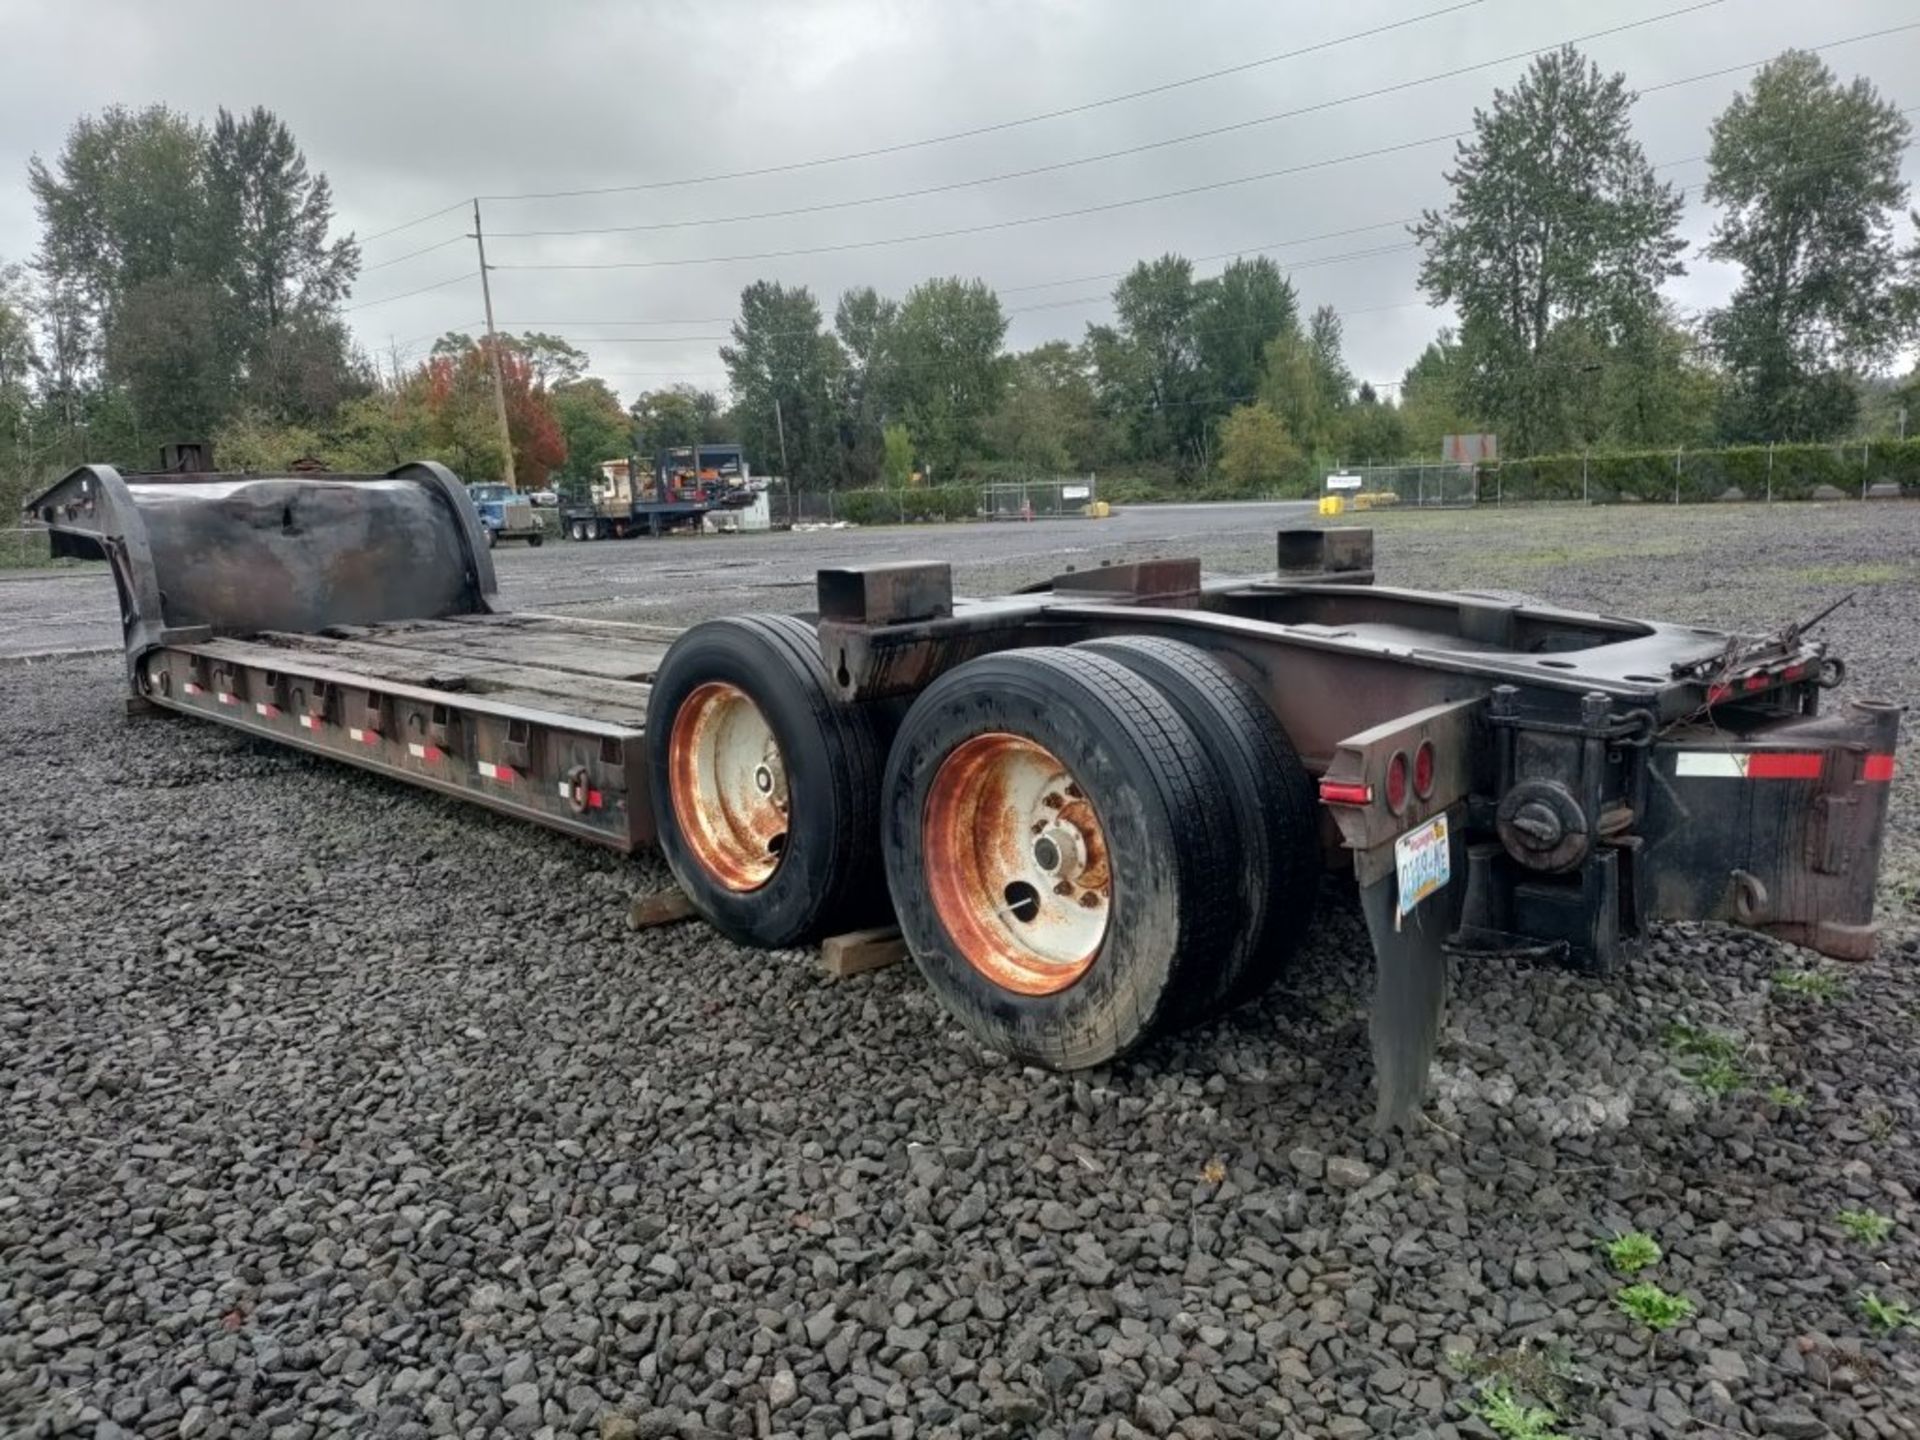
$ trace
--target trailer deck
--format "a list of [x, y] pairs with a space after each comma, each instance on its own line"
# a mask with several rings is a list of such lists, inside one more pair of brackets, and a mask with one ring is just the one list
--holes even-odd
[[644, 787], [645, 720], [651, 678], [677, 631], [667, 627], [586, 620], [543, 614], [480, 614], [331, 628], [321, 633], [264, 631], [248, 635], [173, 636], [142, 660], [141, 689], [148, 702], [479, 803], [627, 853], [650, 841], [654, 830]]

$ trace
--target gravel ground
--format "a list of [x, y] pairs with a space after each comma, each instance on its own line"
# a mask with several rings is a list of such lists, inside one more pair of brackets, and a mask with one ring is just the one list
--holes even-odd
[[[697, 923], [631, 933], [623, 904], [665, 875], [505, 820], [188, 722], [121, 720], [116, 660], [97, 657], [0, 669], [0, 915], [0, 1433], [99, 1436], [1487, 1436], [1467, 1408], [1495, 1382], [1559, 1409], [1562, 1433], [1877, 1437], [1920, 1434], [1920, 1330], [1875, 1333], [1859, 1295], [1919, 1305], [1920, 797], [1913, 742], [1904, 744], [1883, 901], [1895, 938], [1877, 963], [1844, 967], [1729, 929], [1670, 927], [1610, 981], [1485, 961], [1460, 976], [1426, 1131], [1391, 1143], [1368, 1135], [1364, 930], [1349, 901], [1331, 897], [1294, 982], [1257, 1007], [1107, 1071], [1055, 1077], [984, 1056], [936, 1010], [910, 966], [828, 982], [808, 954], [741, 951]], [[1920, 701], [1920, 507], [1388, 517], [1381, 526], [1382, 578], [1426, 585], [1462, 577], [1595, 607], [1762, 627], [1859, 590], [1828, 627], [1863, 689]], [[1638, 1228], [1666, 1252], [1645, 1276], [1694, 1302], [1695, 1314], [1656, 1340], [1620, 1311], [1600, 1238]], [[1259, 565], [1268, 541], [1253, 535], [1210, 542], [1212, 562]], [[1894, 1223], [1877, 1246], [1849, 1236], [1835, 1215], [1874, 1209]], [[1795, 994], [1774, 977], [1801, 967], [1837, 977], [1833, 995]], [[1033, 560], [977, 565], [973, 584], [1028, 578]]]

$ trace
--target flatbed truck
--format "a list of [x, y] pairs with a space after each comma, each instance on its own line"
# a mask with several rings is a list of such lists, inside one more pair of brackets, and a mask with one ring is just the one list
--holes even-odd
[[698, 912], [737, 941], [787, 948], [892, 915], [942, 1005], [992, 1049], [1056, 1069], [1100, 1065], [1257, 995], [1280, 976], [1309, 924], [1323, 871], [1352, 873], [1374, 952], [1373, 1038], [1379, 1124], [1404, 1123], [1420, 1106], [1452, 966], [1515, 950], [1604, 973], [1660, 920], [1724, 921], [1847, 959], [1875, 952], [1874, 892], [1901, 709], [1871, 698], [1832, 698], [1845, 666], [1799, 624], [1758, 636], [1560, 609], [1493, 594], [1377, 586], [1368, 530], [1281, 530], [1271, 573], [1207, 578], [1195, 560], [1163, 559], [1069, 571], [1005, 596], [956, 598], [946, 565], [914, 563], [819, 571], [815, 613], [723, 618], [680, 630], [505, 612], [479, 523], [452, 473], [422, 462], [376, 476], [131, 474], [85, 465], [29, 503], [59, 554], [105, 558], [122, 599], [130, 706], [192, 716], [496, 809], [623, 852], [655, 843]]

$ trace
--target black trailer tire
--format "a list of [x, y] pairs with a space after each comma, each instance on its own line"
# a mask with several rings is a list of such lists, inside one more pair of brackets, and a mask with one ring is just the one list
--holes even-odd
[[570, 530], [570, 538], [577, 542], [584, 542], [588, 537], [586, 523], [576, 520], [571, 523]]
[[[676, 880], [703, 916], [736, 941], [766, 948], [786, 947], [885, 919], [887, 900], [877, 838], [880, 785], [891, 708], [838, 702], [812, 626], [792, 616], [761, 615], [719, 619], [698, 624], [674, 641], [655, 675], [648, 703], [649, 778], [660, 849]], [[713, 793], [691, 777], [702, 772], [702, 714], [718, 703], [735, 707], [748, 734], [762, 725], [775, 749], [753, 771], [755, 786], [767, 771], [766, 794], [785, 828], [767, 835], [764, 856], [750, 854], [751, 822], [738, 829], [721, 804], [696, 807], [691, 796]], [[752, 713], [737, 710], [743, 695]]]
[[489, 527], [486, 532], [487, 536], [487, 545], [490, 550], [497, 548], [498, 542], [498, 531]]
[[1241, 924], [1215, 968], [1215, 988], [1209, 997], [1196, 985], [1182, 996], [1192, 1007], [1185, 1018], [1198, 1021], [1258, 997], [1282, 976], [1311, 923], [1322, 870], [1316, 797], [1312, 780], [1276, 716], [1254, 688], [1215, 657], [1190, 644], [1151, 636], [1122, 636], [1086, 642], [1075, 648], [1109, 656], [1152, 683], [1191, 726], [1202, 749], [1218, 768], [1231, 803]]
[[[1040, 647], [977, 658], [934, 681], [908, 711], [888, 758], [882, 833], [888, 881], [900, 927], [918, 966], [946, 1009], [986, 1045], [1017, 1058], [1060, 1070], [1110, 1062], [1151, 1038], [1180, 1012], [1182, 992], [1232, 933], [1234, 886], [1225, 830], [1214, 822], [1227, 806], [1216, 769], [1201, 756], [1191, 730], [1157, 689], [1107, 656]], [[1017, 867], [1033, 860], [1048, 893], [1022, 879], [998, 888], [1000, 865]], [[1057, 765], [1059, 773], [1038, 786], [996, 766]], [[1078, 929], [1076, 905], [1097, 914], [1098, 929]], [[1032, 798], [1035, 821], [1010, 800], [1017, 792]], [[1038, 953], [1064, 940], [1068, 959]], [[1057, 824], [1068, 834], [1041, 858]], [[1067, 847], [1078, 857], [1070, 871], [1059, 859]]]
[[543, 534], [536, 533], [528, 536], [528, 543], [531, 548], [538, 548], [543, 544], [544, 538]]

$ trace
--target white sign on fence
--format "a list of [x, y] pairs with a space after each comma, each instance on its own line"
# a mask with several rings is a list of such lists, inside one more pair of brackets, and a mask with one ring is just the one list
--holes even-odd
[[1330, 474], [1326, 477], [1326, 488], [1331, 491], [1359, 490], [1362, 486], [1362, 478], [1357, 475], [1344, 473]]
[[1063, 500], [1084, 500], [1091, 497], [1091, 488], [1086, 485], [1067, 484], [1062, 486], [1061, 495]]

